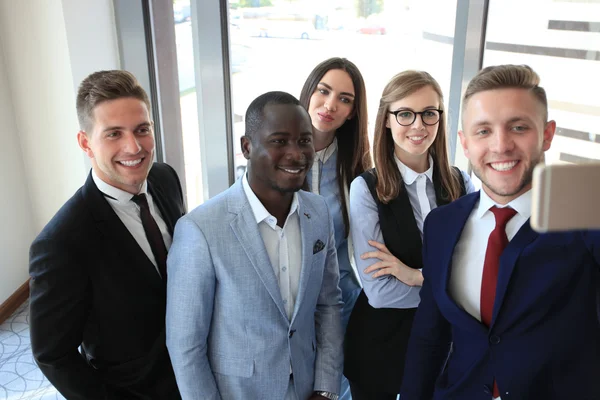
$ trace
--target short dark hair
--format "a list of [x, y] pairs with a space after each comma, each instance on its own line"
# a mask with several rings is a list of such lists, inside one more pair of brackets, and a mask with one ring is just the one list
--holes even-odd
[[93, 114], [94, 108], [102, 102], [129, 97], [137, 99], [144, 102], [150, 112], [150, 102], [147, 94], [137, 80], [134, 75], [127, 71], [121, 70], [96, 71], [83, 80], [79, 87], [76, 102], [77, 113], [80, 126], [80, 129], [90, 133], [94, 118]]
[[249, 137], [253, 142], [256, 137], [256, 134], [262, 126], [264, 119], [264, 110], [267, 105], [287, 105], [285, 104], [301, 106], [299, 100], [289, 93], [280, 91], [272, 91], [263, 94], [254, 99], [249, 106], [246, 112], [245, 119], [245, 136]]

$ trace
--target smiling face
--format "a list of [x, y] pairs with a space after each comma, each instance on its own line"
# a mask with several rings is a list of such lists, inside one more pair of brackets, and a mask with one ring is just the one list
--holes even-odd
[[154, 150], [154, 139], [152, 123], [147, 106], [143, 101], [129, 97], [101, 102], [95, 107], [93, 113], [93, 123], [91, 132], [79, 131], [78, 140], [80, 146], [91, 159], [92, 168], [100, 179], [110, 185], [133, 194], [137, 194], [146, 179], [153, 162]]
[[[390, 128], [395, 145], [394, 153], [398, 158], [406, 164], [414, 164], [415, 161], [427, 158], [429, 148], [433, 143], [437, 135], [439, 125], [439, 121], [433, 125], [425, 125], [422, 119], [422, 115], [417, 115], [415, 120], [410, 126], [403, 126], [398, 123], [396, 117], [392, 114], [388, 114], [385, 127]], [[427, 112], [427, 110], [436, 110], [440, 108], [440, 100], [439, 96], [431, 86], [426, 86], [409, 95], [390, 104], [389, 111], [397, 111]], [[400, 119], [405, 115], [400, 112], [398, 118]], [[428, 116], [425, 114], [426, 121]]]
[[506, 204], [530, 189], [533, 171], [536, 165], [544, 160], [544, 152], [550, 148], [556, 126], [554, 121], [545, 122], [543, 105], [526, 89], [506, 88], [479, 92], [470, 97], [463, 111], [463, 130], [459, 134], [464, 153], [471, 162], [475, 174], [482, 182], [483, 188], [490, 197], [499, 204]]
[[346, 120], [351, 117], [354, 107], [355, 92], [353, 83], [349, 74], [343, 70], [339, 69], [332, 69], [323, 75], [310, 99], [309, 105], [308, 109], [312, 124], [317, 132], [328, 133], [333, 132], [343, 125]]
[[259, 198], [264, 198], [299, 191], [302, 187], [307, 173], [311, 166], [315, 155], [312, 138], [312, 126], [308, 114], [300, 105], [286, 104], [267, 104], [264, 109], [264, 118], [260, 128], [254, 135], [252, 139], [246, 136], [242, 137], [242, 148], [245, 158], [249, 160], [248, 180], [251, 187]]

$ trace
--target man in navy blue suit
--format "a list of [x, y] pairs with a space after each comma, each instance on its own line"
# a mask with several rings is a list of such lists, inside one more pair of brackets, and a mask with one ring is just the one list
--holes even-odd
[[530, 228], [532, 172], [535, 166], [544, 161], [544, 152], [549, 149], [556, 129], [555, 121], [548, 121], [547, 100], [537, 74], [527, 66], [505, 65], [485, 68], [470, 82], [463, 100], [463, 131], [459, 132], [461, 143], [477, 177], [482, 181], [482, 190], [432, 211], [425, 222], [423, 253], [424, 284], [421, 291], [421, 302], [415, 318], [406, 361], [401, 400], [462, 399], [501, 400], [524, 399], [600, 399], [600, 324], [598, 316], [600, 292], [600, 231], [585, 231], [539, 234]]

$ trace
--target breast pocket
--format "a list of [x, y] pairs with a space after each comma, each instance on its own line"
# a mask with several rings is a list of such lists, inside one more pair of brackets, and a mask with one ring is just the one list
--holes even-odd
[[254, 367], [254, 363], [253, 359], [246, 358], [228, 357], [219, 355], [215, 355], [210, 358], [211, 365], [213, 372], [224, 375], [248, 378], [253, 375]]

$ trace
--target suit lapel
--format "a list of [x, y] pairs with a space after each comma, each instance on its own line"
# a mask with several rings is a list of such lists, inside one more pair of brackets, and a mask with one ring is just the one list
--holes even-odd
[[519, 256], [525, 247], [538, 238], [539, 234], [532, 230], [529, 218], [509, 243], [503, 252], [500, 259], [500, 266], [498, 276], [496, 292], [496, 296], [494, 304], [491, 327], [492, 328], [503, 302], [510, 280], [512, 274]]
[[[308, 287], [308, 282], [310, 278], [312, 270], [313, 250], [313, 246], [317, 238], [313, 230], [312, 217], [313, 214], [316, 219], [316, 213], [311, 206], [310, 202], [305, 199], [299, 191], [299, 204], [298, 209], [301, 234], [302, 257], [298, 293], [292, 318], [293, 321], [306, 294]], [[326, 247], [323, 251], [327, 251]]]
[[229, 198], [229, 211], [238, 215], [230, 224], [230, 225], [241, 246], [268, 292], [272, 298], [283, 317], [287, 320], [288, 318], [285, 311], [278, 282], [274, 272], [251, 207], [247, 199], [242, 186], [241, 180], [237, 180], [232, 189], [231, 195]]
[[118, 252], [123, 259], [123, 264], [130, 268], [136, 268], [141, 278], [140, 282], [148, 282], [159, 290], [165, 290], [163, 281], [152, 263], [148, 258], [135, 239], [131, 234], [111, 207], [95, 184], [90, 173], [83, 189], [82, 195], [95, 221], [95, 227], [100, 232], [112, 249]]
[[450, 207], [456, 207], [453, 213], [446, 213], [448, 218], [443, 229], [436, 233], [437, 239], [434, 243], [436, 250], [440, 254], [441, 270], [438, 278], [442, 280], [439, 284], [444, 289], [441, 294], [441, 303], [445, 305], [444, 307], [448, 317], [456, 324], [464, 327], [468, 326], [472, 329], [483, 329], [483, 325], [475, 318], [458, 305], [451, 295], [449, 288], [452, 271], [452, 261], [455, 248], [459, 241], [466, 223], [475, 205], [479, 199], [479, 191], [465, 197]]

